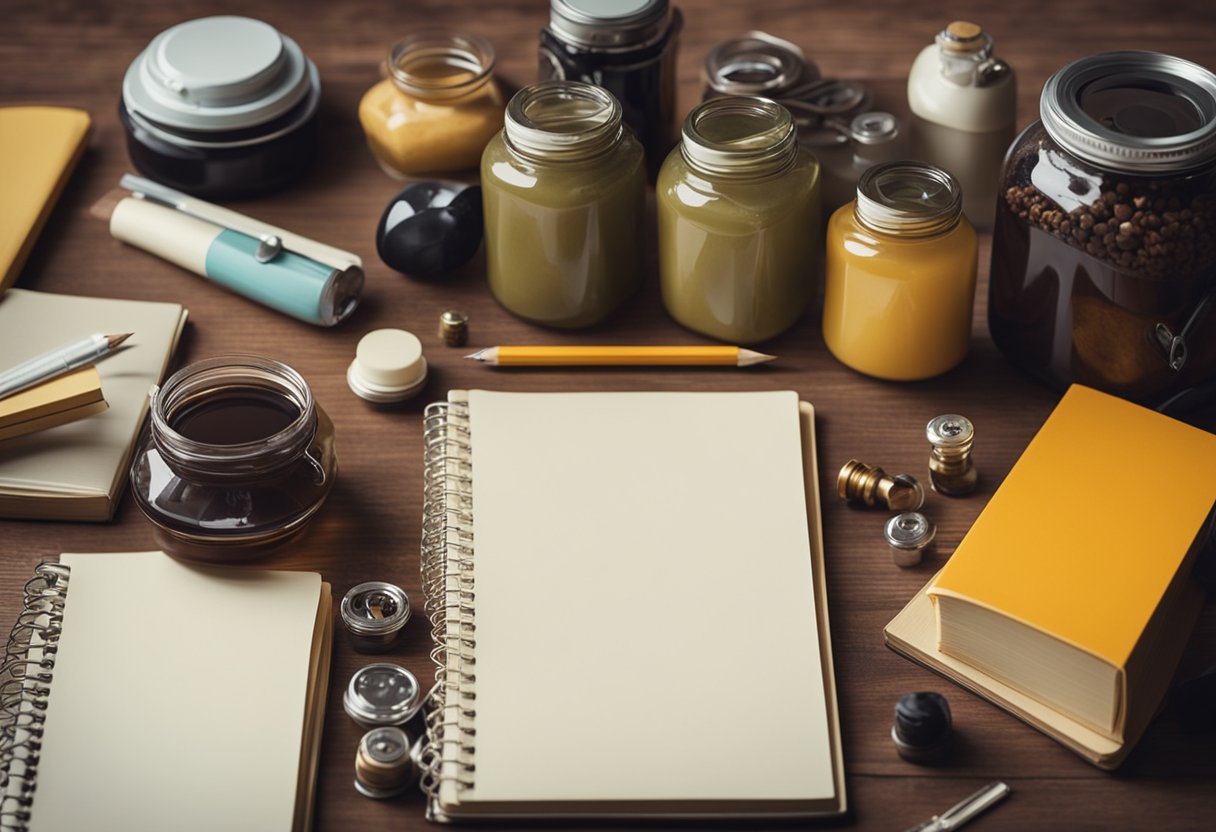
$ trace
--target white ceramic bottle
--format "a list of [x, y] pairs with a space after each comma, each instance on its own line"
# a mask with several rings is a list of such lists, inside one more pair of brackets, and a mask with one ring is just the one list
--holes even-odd
[[990, 229], [993, 223], [999, 175], [1005, 153], [1014, 138], [1016, 123], [1016, 80], [1010, 65], [992, 55], [993, 39], [976, 24], [956, 20], [936, 36], [935, 42], [922, 50], [911, 67], [908, 82], [908, 102], [912, 113], [911, 140], [913, 157], [949, 170], [962, 185], [964, 213], [976, 228]]

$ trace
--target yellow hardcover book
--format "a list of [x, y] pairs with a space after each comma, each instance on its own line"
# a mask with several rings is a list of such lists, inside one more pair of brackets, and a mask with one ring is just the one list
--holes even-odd
[[1185, 643], [1175, 635], [1197, 616], [1203, 598], [1189, 575], [1216, 499], [1216, 436], [1150, 410], [1076, 384], [1069, 389], [943, 569], [926, 590], [936, 614], [937, 649], [1118, 744], [1142, 731], [1159, 703]]
[[0, 108], [0, 182], [4, 183], [5, 198], [0, 201], [0, 294], [15, 281], [54, 205], [83, 152], [91, 124], [88, 114], [79, 110], [57, 107], [23, 106]]
[[100, 374], [95, 367], [90, 365], [0, 399], [0, 440], [43, 430], [104, 411], [108, 406], [103, 397]]

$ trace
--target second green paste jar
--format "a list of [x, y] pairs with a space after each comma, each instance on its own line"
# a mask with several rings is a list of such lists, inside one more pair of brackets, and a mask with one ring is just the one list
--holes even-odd
[[660, 271], [663, 301], [669, 313], [683, 326], [712, 337], [737, 343], [754, 343], [770, 339], [793, 325], [803, 315], [814, 293], [820, 218], [819, 166], [812, 154], [800, 148], [791, 114], [781, 105], [763, 98], [726, 97], [708, 100], [692, 110], [685, 121], [681, 145], [669, 155], [660, 172], [657, 187]]
[[606, 90], [581, 82], [549, 81], [524, 87], [509, 101], [504, 129], [486, 146], [481, 163], [488, 282], [493, 295], [506, 309], [533, 323], [570, 328], [590, 326], [608, 316], [637, 286], [642, 274], [645, 171], [643, 149], [630, 130], [623, 128], [620, 103]]

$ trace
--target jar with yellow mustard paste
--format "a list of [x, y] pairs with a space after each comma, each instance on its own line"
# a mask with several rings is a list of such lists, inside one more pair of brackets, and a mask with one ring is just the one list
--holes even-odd
[[962, 213], [962, 191], [956, 179], [945, 170], [922, 162], [894, 161], [873, 166], [858, 181], [856, 199], [835, 211], [827, 228], [823, 337], [833, 356], [852, 369], [883, 379], [906, 381], [926, 379], [947, 372], [963, 360], [969, 349], [976, 279], [977, 239], [974, 229]]
[[588, 327], [607, 317], [639, 285], [643, 271], [645, 166], [642, 145], [622, 122], [622, 106], [608, 90], [581, 82], [556, 80], [523, 87], [509, 102], [504, 129], [487, 145], [481, 162], [487, 277], [492, 294], [507, 310], [533, 323], [566, 328]]
[[495, 53], [489, 42], [478, 36], [453, 30], [420, 30], [393, 45], [387, 57], [387, 77], [365, 92], [359, 106], [359, 118], [373, 155], [388, 174], [399, 177], [428, 173], [452, 173], [476, 169], [484, 147], [503, 125], [504, 99], [494, 77]]
[[803, 315], [814, 293], [820, 217], [819, 166], [813, 155], [799, 147], [793, 118], [783, 106], [768, 99], [752, 97], [721, 97], [704, 102], [692, 110], [684, 122], [681, 144], [669, 155], [660, 172], [656, 187], [658, 214], [660, 274], [663, 300], [668, 313], [683, 326], [714, 338], [744, 344], [768, 340], [790, 327]]

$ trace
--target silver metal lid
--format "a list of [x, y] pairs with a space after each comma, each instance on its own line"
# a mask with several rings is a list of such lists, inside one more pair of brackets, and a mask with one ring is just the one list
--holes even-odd
[[944, 414], [936, 417], [929, 421], [926, 427], [926, 436], [929, 442], [936, 447], [963, 449], [969, 448], [974, 438], [974, 427], [971, 421], [965, 417], [957, 414]]
[[130, 65], [123, 80], [123, 99], [130, 111], [162, 125], [196, 131], [229, 131], [254, 127], [284, 115], [320, 87], [316, 68], [295, 42], [264, 22], [239, 16], [216, 16], [186, 21], [158, 34]]
[[668, 0], [551, 0], [550, 27], [559, 38], [569, 43], [590, 48], [619, 48], [644, 44], [661, 36], [666, 29], [671, 15]]
[[358, 635], [377, 635], [401, 629], [411, 617], [411, 604], [405, 592], [395, 584], [379, 581], [371, 581], [354, 586], [344, 597], [340, 606], [341, 617], [347, 629]]
[[923, 162], [911, 161], [892, 161], [875, 165], [862, 174], [858, 182], [855, 214], [861, 223], [872, 230], [904, 237], [921, 237], [941, 234], [955, 227], [962, 218], [962, 190], [956, 179], [946, 170]]
[[351, 718], [364, 727], [374, 727], [380, 725], [402, 725], [418, 711], [422, 704], [419, 684], [415, 676], [406, 668], [390, 663], [374, 663], [361, 668], [353, 674], [343, 698], [344, 709]]
[[791, 42], [757, 31], [719, 43], [707, 54], [703, 68], [706, 84], [715, 92], [725, 95], [743, 95], [777, 97], [783, 92], [819, 78], [820, 74], [816, 65], [807, 60], [802, 50]]
[[898, 137], [898, 123], [894, 115], [880, 111], [873, 111], [859, 114], [850, 122], [849, 131], [850, 137], [859, 144], [868, 145], [883, 144], [892, 141]]
[[922, 514], [914, 511], [901, 513], [889, 519], [884, 528], [884, 536], [889, 546], [896, 549], [915, 550], [925, 549], [935, 538], [935, 526]]
[[705, 173], [723, 176], [747, 176], [768, 175], [787, 168], [798, 157], [797, 133], [792, 116], [784, 106], [766, 98], [728, 96], [705, 101], [693, 108], [685, 119], [682, 132], [681, 152], [690, 166]]
[[1056, 142], [1075, 155], [1104, 168], [1143, 174], [1184, 171], [1200, 167], [1216, 161], [1216, 75], [1200, 65], [1164, 54], [1142, 51], [1101, 53], [1073, 61], [1047, 80], [1040, 99], [1040, 114], [1045, 129]]

